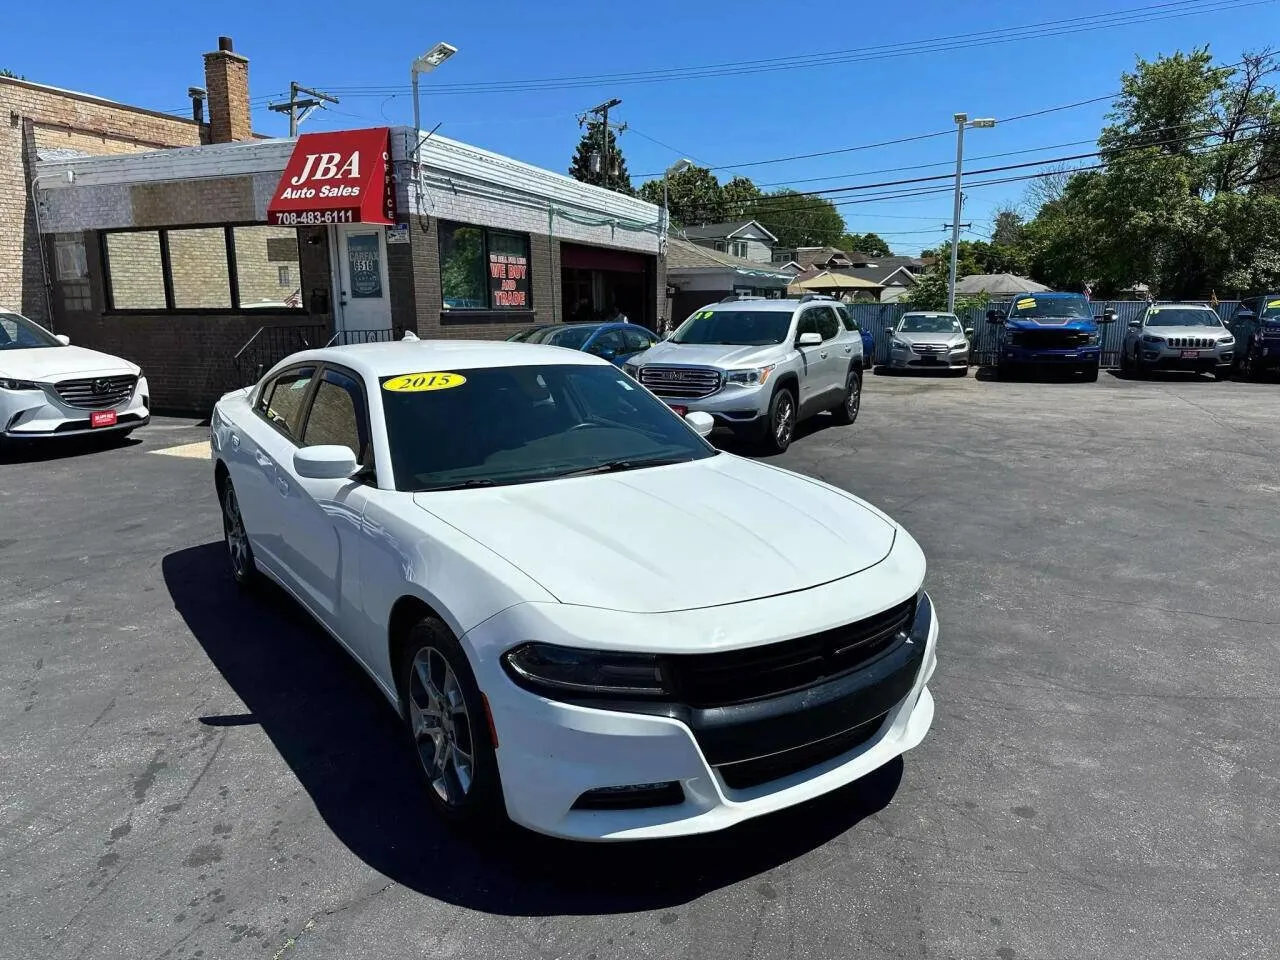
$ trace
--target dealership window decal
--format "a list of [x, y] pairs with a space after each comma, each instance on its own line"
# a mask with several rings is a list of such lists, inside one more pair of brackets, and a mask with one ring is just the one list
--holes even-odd
[[487, 229], [478, 226], [439, 221], [439, 246], [442, 294], [444, 310], [528, 311], [533, 309], [529, 268], [529, 240], [527, 235]]
[[101, 248], [108, 312], [222, 313], [248, 309], [275, 312], [303, 312], [299, 272], [290, 268], [301, 260], [296, 228], [254, 224], [250, 225], [167, 228], [152, 230], [108, 231], [101, 234]]

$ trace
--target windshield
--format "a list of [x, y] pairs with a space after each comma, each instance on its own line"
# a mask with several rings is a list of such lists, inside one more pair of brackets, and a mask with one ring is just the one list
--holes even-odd
[[1149, 310], [1146, 325], [1150, 327], [1162, 326], [1167, 327], [1221, 327], [1221, 321], [1213, 310], [1190, 307], [1154, 307]]
[[26, 318], [14, 313], [0, 312], [0, 350], [11, 350], [63, 346], [60, 342], [50, 333]]
[[679, 327], [670, 339], [671, 342], [689, 344], [764, 345], [780, 344], [786, 339], [792, 316], [791, 311], [729, 310], [703, 310], [694, 313]]
[[1269, 298], [1263, 301], [1261, 318], [1266, 319], [1272, 319], [1280, 317], [1280, 299], [1273, 298]]
[[597, 329], [596, 325], [580, 326], [569, 326], [559, 325], [536, 331], [525, 341], [530, 343], [557, 346], [569, 349], [580, 350], [587, 340]]
[[1016, 299], [1010, 319], [1039, 319], [1046, 318], [1093, 319], [1092, 307], [1088, 301], [1082, 297], [1046, 297], [1027, 296]]
[[382, 378], [382, 399], [396, 487], [404, 492], [536, 482], [578, 473], [602, 472], [697, 460], [717, 453], [669, 408], [612, 366], [568, 364], [449, 370], [442, 387], [402, 389], [407, 379], [428, 374]]
[[902, 319], [898, 332], [905, 333], [961, 333], [962, 329], [959, 321], [956, 317], [949, 315], [932, 316], [920, 315], [916, 316], [908, 315]]

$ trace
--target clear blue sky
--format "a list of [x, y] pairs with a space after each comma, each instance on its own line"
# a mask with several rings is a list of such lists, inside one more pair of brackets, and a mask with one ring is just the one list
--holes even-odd
[[[335, 111], [315, 115], [304, 130], [411, 122], [408, 64], [437, 40], [448, 40], [461, 52], [423, 82], [423, 127], [562, 172], [580, 135], [575, 114], [613, 95], [624, 101], [614, 116], [633, 125], [620, 141], [633, 175], [660, 171], [683, 155], [714, 166], [846, 147], [948, 129], [954, 112], [1003, 118], [1113, 92], [1137, 54], [1147, 58], [1207, 43], [1222, 62], [1232, 62], [1280, 32], [1279, 0], [1242, 6], [1248, 0], [1182, 0], [1181, 9], [1217, 4], [1217, 12], [940, 53], [917, 53], [831, 64], [824, 52], [868, 49], [1148, 6], [1160, 0], [1084, 0], [1065, 6], [1002, 0], [958, 4], [951, 0], [818, 7], [756, 0], [675, 0], [614, 4], [591, 0], [489, 0], [485, 3], [354, 4], [329, 0], [283, 5], [235, 1], [189, 8], [155, 0], [134, 0], [128, 6], [91, 0], [65, 0], [56, 6], [10, 4], [0, 36], [0, 64], [35, 80], [154, 108], [186, 113], [185, 88], [203, 83], [201, 55], [226, 33], [249, 59], [257, 131], [283, 135], [288, 121], [262, 107], [265, 97], [286, 91], [291, 80], [319, 88], [404, 88], [398, 95], [349, 89]], [[744, 169], [756, 182], [810, 189], [944, 173], [955, 159], [953, 137]], [[982, 162], [986, 154], [1095, 139], [1108, 105], [1101, 103], [969, 133], [966, 152], [973, 168], [1088, 151], [1087, 144]], [[470, 94], [448, 93], [445, 85], [610, 74], [809, 55], [802, 66], [775, 72], [630, 85], [610, 83], [573, 89]], [[841, 207], [851, 231], [879, 231], [901, 253], [937, 243], [950, 216], [950, 195]], [[987, 232], [993, 207], [1022, 198], [1023, 184], [970, 191], [964, 219]], [[899, 173], [874, 171], [931, 163], [941, 166]]]

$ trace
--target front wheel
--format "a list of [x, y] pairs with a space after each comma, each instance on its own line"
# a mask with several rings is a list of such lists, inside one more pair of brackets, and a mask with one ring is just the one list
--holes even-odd
[[784, 387], [776, 391], [770, 403], [764, 445], [767, 451], [780, 454], [786, 451], [793, 439], [798, 415], [795, 397], [789, 388]]
[[464, 651], [445, 623], [432, 616], [420, 620], [412, 629], [402, 649], [396, 671], [403, 715], [431, 807], [446, 821], [463, 826], [495, 825], [503, 823], [500, 780], [485, 704]]
[[832, 412], [837, 424], [844, 425], [849, 425], [855, 422], [860, 411], [860, 400], [862, 385], [862, 376], [857, 372], [851, 369], [847, 376], [845, 390], [841, 403]]
[[221, 499], [225, 540], [233, 578], [237, 585], [246, 588], [255, 585], [258, 579], [258, 575], [252, 549], [240, 510], [234, 487], [228, 476], [222, 484]]
[[1211, 371], [1213, 376], [1216, 381], [1221, 381], [1229, 379], [1231, 372], [1231, 367], [1228, 365], [1220, 365], [1222, 366], [1217, 366]]
[[1083, 379], [1087, 382], [1097, 382], [1099, 375], [1099, 369], [1100, 365], [1097, 361], [1083, 369]]

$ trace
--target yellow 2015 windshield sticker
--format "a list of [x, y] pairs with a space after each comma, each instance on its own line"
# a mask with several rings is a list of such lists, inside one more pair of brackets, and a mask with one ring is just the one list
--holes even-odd
[[1017, 301], [1016, 306], [1017, 309], [1032, 309], [1036, 307], [1036, 302], [1034, 298], [1024, 298]]
[[392, 392], [422, 392], [448, 389], [460, 386], [466, 383], [466, 378], [462, 375], [450, 372], [422, 372], [406, 374], [388, 379], [381, 385], [384, 390]]

